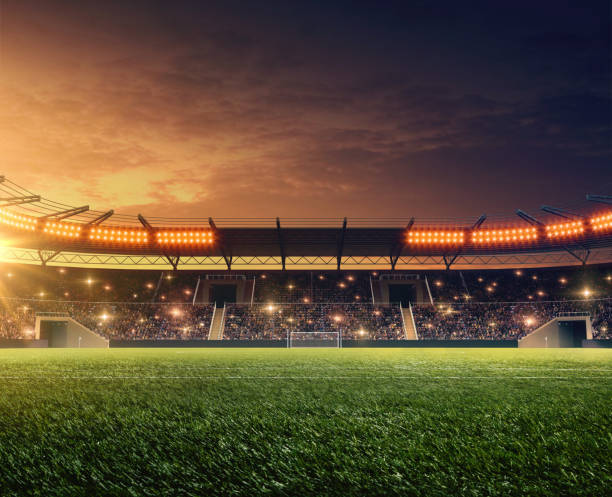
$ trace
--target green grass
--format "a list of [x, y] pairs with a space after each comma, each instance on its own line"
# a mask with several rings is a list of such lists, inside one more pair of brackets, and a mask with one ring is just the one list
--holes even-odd
[[0, 495], [82, 496], [213, 495], [440, 495], [547, 495], [606, 495], [612, 485], [612, 350], [380, 349], [306, 350], [242, 349], [113, 349], [109, 350], [0, 350]]

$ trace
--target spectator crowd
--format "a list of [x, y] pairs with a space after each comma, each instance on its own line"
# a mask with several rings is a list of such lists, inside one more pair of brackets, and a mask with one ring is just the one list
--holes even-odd
[[213, 311], [212, 304], [191, 305], [187, 304], [168, 304], [158, 303], [150, 304], [74, 302], [9, 299], [0, 299], [0, 338], [31, 338], [34, 333], [36, 314], [49, 313], [53, 315], [67, 315], [93, 331], [110, 339], [128, 340], [207, 339]]
[[[33, 336], [36, 312], [63, 312], [101, 335], [116, 339], [202, 339], [208, 337], [214, 304], [200, 303], [197, 297], [198, 279], [206, 276], [195, 271], [173, 272], [85, 269], [5, 265], [0, 268], [0, 338], [25, 338]], [[612, 269], [609, 265], [582, 268], [525, 270], [451, 271], [429, 271], [418, 276], [428, 281], [427, 304], [412, 304], [412, 311], [419, 338], [446, 339], [518, 339], [557, 315], [566, 312], [586, 312], [591, 316], [594, 338], [612, 338]], [[255, 280], [252, 304], [226, 303], [223, 337], [227, 339], [285, 339], [290, 332], [341, 332], [344, 339], [364, 339], [383, 340], [404, 338], [402, 314], [398, 304], [373, 304], [373, 285], [381, 275], [376, 272], [245, 272], [243, 277]]]
[[600, 300], [512, 303], [473, 303], [422, 305], [413, 305], [412, 310], [419, 339], [520, 339], [555, 317], [568, 313], [585, 313], [592, 317], [593, 338], [612, 338], [609, 332], [609, 325], [612, 321], [612, 298]]
[[285, 340], [291, 332], [339, 332], [344, 340], [359, 339], [382, 340], [395, 340], [404, 338], [400, 306], [396, 305], [374, 305], [370, 303], [349, 304], [335, 303], [327, 303], [297, 304], [256, 304], [252, 305], [230, 304], [226, 306], [224, 333], [225, 339], [268, 340]]

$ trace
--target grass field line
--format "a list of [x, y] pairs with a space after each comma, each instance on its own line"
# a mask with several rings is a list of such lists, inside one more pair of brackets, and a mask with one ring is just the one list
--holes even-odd
[[[556, 368], [534, 367], [467, 367], [463, 370], [476, 371], [537, 371], [544, 372], [548, 371], [563, 372], [577, 371], [584, 372], [612, 372], [612, 369], [602, 368]], [[281, 369], [287, 369], [281, 366], [247, 367], [229, 367], [173, 366], [170, 368], [174, 370], [223, 371], [241, 371], [245, 370], [254, 371], [275, 371]], [[411, 371], [459, 371], [463, 368], [457, 367], [424, 367], [418, 366], [416, 367], [369, 368], [367, 370], [373, 372], [390, 372], [398, 370]], [[88, 373], [91, 369], [59, 369], [55, 368], [47, 369], [39, 369], [35, 370], [28, 368], [28, 372], [33, 373]], [[313, 371], [363, 371], [365, 368], [322, 367], [318, 367], [307, 366], [307, 369]], [[140, 368], [113, 368], [114, 371], [133, 371]], [[295, 366], [294, 370], [305, 369], [300, 366]], [[6, 371], [14, 370], [14, 368], [2, 368]]]
[[335, 375], [262, 375], [258, 376], [252, 375], [192, 375], [188, 376], [168, 375], [60, 375], [49, 377], [44, 377], [28, 375], [22, 376], [0, 376], [0, 379], [9, 380], [48, 380], [67, 379], [114, 380], [133, 379], [137, 380], [194, 379], [205, 379], [270, 380], [298, 380], [302, 379], [311, 380], [352, 380], [356, 379], [379, 380], [426, 379], [449, 379], [456, 380], [471, 379], [512, 380], [535, 379], [565, 379], [569, 380], [584, 379], [612, 379], [612, 376], [472, 376], [457, 375], [449, 376], [415, 375], [406, 376], [354, 375], [343, 376]]

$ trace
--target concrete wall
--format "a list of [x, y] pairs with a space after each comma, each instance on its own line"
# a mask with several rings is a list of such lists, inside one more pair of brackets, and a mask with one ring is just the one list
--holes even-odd
[[16, 339], [0, 339], [0, 348], [48, 348], [48, 340]]
[[[342, 342], [342, 348], [360, 348], [364, 347], [379, 348], [457, 348], [517, 348], [518, 340], [380, 340], [376, 341], [362, 340], [346, 340]], [[205, 347], [218, 348], [222, 347], [231, 348], [287, 348], [286, 340], [110, 340], [110, 348], [167, 347]]]
[[90, 330], [70, 317], [58, 317], [36, 316], [35, 339], [48, 340], [48, 346], [54, 348], [68, 348], [72, 347], [89, 348], [109, 348], [109, 340]]
[[588, 340], [583, 340], [582, 345], [583, 348], [612, 348], [612, 339], [591, 339], [593, 340], [586, 339]]
[[519, 340], [519, 347], [538, 348], [560, 348], [575, 347], [575, 340], [573, 331], [562, 325], [563, 322], [585, 322], [587, 340], [592, 339], [592, 330], [590, 317], [582, 316], [574, 316], [570, 317], [561, 317], [555, 318], [532, 332], [523, 338]]

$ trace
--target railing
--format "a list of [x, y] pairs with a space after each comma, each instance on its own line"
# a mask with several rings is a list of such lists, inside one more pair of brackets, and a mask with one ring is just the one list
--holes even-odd
[[205, 277], [206, 280], [245, 280], [247, 279], [246, 275], [225, 275], [207, 274]]
[[381, 280], [420, 280], [420, 275], [416, 274], [381, 274], [380, 277]]

